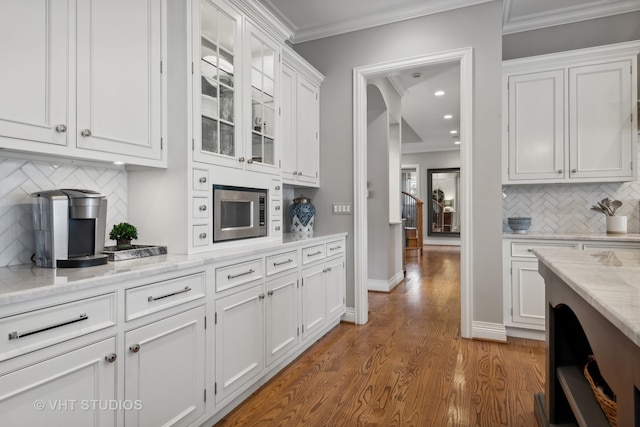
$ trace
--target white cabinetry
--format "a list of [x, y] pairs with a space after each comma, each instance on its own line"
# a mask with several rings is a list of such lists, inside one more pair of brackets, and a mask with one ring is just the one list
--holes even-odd
[[266, 331], [266, 365], [268, 366], [280, 359], [294, 348], [298, 343], [298, 309], [299, 305], [298, 300], [298, 283], [299, 283], [297, 271], [295, 271], [278, 278], [269, 280], [266, 283], [267, 294], [265, 312], [266, 317], [265, 321]]
[[104, 161], [121, 161], [149, 166], [167, 166], [163, 142], [164, 111], [163, 96], [165, 81], [162, 73], [164, 53], [164, 1], [124, 0], [112, 1], [100, 0], [89, 3], [70, 1], [11, 4], [11, 10], [0, 14], [0, 25], [11, 30], [12, 37], [0, 41], [6, 65], [0, 71], [0, 88], [5, 95], [0, 101], [0, 146], [15, 150]]
[[534, 253], [535, 250], [546, 249], [565, 249], [580, 250], [599, 249], [604, 251], [626, 249], [640, 249], [640, 243], [577, 240], [525, 239], [520, 238], [516, 239], [503, 239], [503, 292], [504, 320], [508, 335], [542, 339], [542, 335], [538, 332], [531, 333], [527, 331], [544, 331], [545, 323], [545, 286], [544, 279], [538, 274], [538, 261]]
[[205, 328], [205, 307], [201, 306], [129, 331], [125, 335], [125, 399], [131, 401], [140, 401], [144, 405], [141, 410], [125, 411], [125, 425], [130, 426], [158, 426], [162, 425], [187, 426], [198, 420], [203, 421], [205, 413]]
[[261, 373], [264, 367], [264, 282], [260, 280], [253, 286], [226, 297], [220, 298], [215, 302], [216, 322], [215, 370], [216, 384], [216, 403], [221, 403], [231, 396], [249, 386], [254, 379]]
[[283, 144], [282, 153], [282, 177], [285, 183], [315, 187], [319, 186], [319, 88], [324, 76], [316, 70], [289, 48], [283, 48], [282, 87], [282, 140]]
[[635, 166], [637, 135], [634, 130], [636, 125], [637, 75], [636, 66], [640, 43], [631, 42], [508, 61], [503, 62], [503, 183], [529, 183], [626, 181], [635, 180], [637, 174]]

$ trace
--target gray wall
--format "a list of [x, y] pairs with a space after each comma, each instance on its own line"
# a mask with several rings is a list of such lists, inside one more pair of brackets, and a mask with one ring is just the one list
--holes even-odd
[[[500, 92], [502, 49], [502, 1], [496, 1], [474, 6], [295, 45], [297, 51], [326, 76], [321, 88], [320, 122], [321, 168], [321, 187], [315, 195], [316, 206], [329, 206], [336, 201], [353, 202], [353, 93], [352, 76], [354, 67], [363, 66], [473, 46], [474, 89], [472, 152], [473, 172], [473, 217], [474, 231], [472, 237], [474, 294], [472, 303], [474, 320], [502, 323], [501, 233], [500, 132]], [[335, 216], [318, 214], [317, 225], [319, 231], [347, 231], [352, 237], [354, 230], [353, 216]], [[347, 305], [352, 307], [354, 303], [353, 243], [350, 239], [347, 257]], [[331, 211], [323, 208], [322, 213]]]

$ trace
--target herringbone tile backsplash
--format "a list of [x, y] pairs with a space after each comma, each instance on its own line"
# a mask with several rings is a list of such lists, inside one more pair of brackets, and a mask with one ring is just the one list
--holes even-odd
[[507, 186], [503, 188], [503, 209], [504, 213], [503, 224], [503, 231], [511, 231], [506, 224], [506, 218], [518, 216], [529, 216], [533, 219], [529, 232], [588, 233], [605, 232], [605, 216], [599, 212], [590, 211], [590, 207], [599, 201], [607, 197], [622, 201], [623, 205], [615, 215], [627, 215], [628, 233], [640, 233], [640, 181], [626, 183], [521, 185]]
[[125, 221], [127, 217], [127, 172], [122, 169], [73, 164], [18, 159], [0, 156], [0, 229], [0, 267], [31, 263], [31, 257], [34, 252], [34, 238], [31, 214], [31, 193], [42, 190], [49, 190], [59, 188], [73, 188], [94, 190], [106, 195], [108, 201], [106, 235], [106, 242], [111, 242], [108, 238], [108, 234], [114, 224]]

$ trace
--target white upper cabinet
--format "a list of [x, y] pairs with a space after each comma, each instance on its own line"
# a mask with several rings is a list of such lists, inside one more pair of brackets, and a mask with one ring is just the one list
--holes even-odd
[[535, 183], [628, 181], [636, 179], [637, 134], [634, 130], [638, 119], [634, 106], [637, 101], [637, 56], [640, 49], [639, 41], [503, 62], [503, 182], [512, 184]]
[[28, 152], [103, 161], [120, 161], [148, 166], [167, 166], [163, 148], [164, 111], [163, 96], [165, 85], [161, 68], [164, 54], [164, 0], [145, 0], [41, 1], [31, 0], [23, 2], [5, 2], [0, 8], [0, 26], [4, 36], [0, 38], [0, 48], [4, 54], [0, 77], [0, 147]]
[[[0, 50], [3, 54], [3, 64], [0, 69], [0, 137], [11, 138], [64, 146], [68, 145], [68, 129], [74, 125], [70, 122], [69, 95], [69, 1], [34, 1], [4, 2], [0, 9]], [[22, 143], [17, 141], [10, 145], [17, 148]], [[9, 141], [3, 139], [0, 143], [4, 148]]]
[[162, 2], [158, 0], [93, 0], [77, 2], [77, 127], [76, 131], [77, 147], [96, 151], [157, 160], [161, 160], [162, 116], [162, 82], [161, 75], [162, 47]]
[[240, 14], [222, 2], [215, 4], [207, 0], [201, 0], [195, 4], [199, 9], [199, 19], [194, 20], [194, 27], [197, 38], [194, 42], [195, 49], [194, 56], [195, 65], [199, 73], [194, 73], [194, 121], [193, 128], [195, 144], [194, 151], [194, 160], [202, 162], [240, 168], [242, 164], [239, 160], [242, 156], [241, 136], [238, 124], [241, 113], [240, 107], [239, 74], [241, 57], [238, 53], [241, 45], [241, 37], [242, 19]]
[[319, 186], [319, 87], [324, 77], [289, 48], [283, 48], [284, 55], [282, 74], [282, 160], [282, 177], [286, 183], [298, 185], [315, 187]]

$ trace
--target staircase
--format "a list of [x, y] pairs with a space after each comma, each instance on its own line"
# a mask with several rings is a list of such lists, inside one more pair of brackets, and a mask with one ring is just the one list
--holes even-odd
[[406, 192], [402, 192], [402, 210], [405, 221], [405, 240], [406, 244], [405, 249], [405, 257], [418, 256], [422, 254], [423, 240], [423, 202], [414, 196]]

